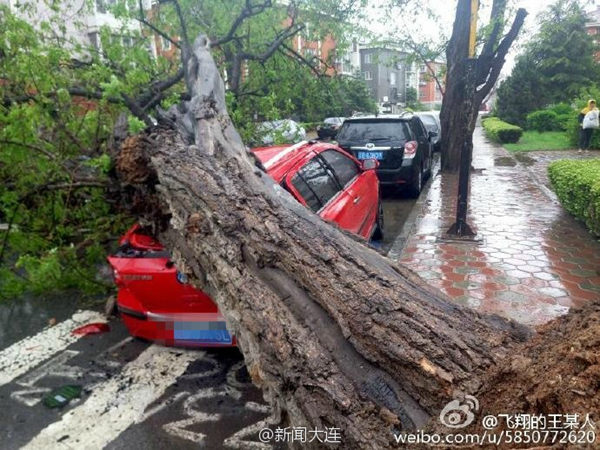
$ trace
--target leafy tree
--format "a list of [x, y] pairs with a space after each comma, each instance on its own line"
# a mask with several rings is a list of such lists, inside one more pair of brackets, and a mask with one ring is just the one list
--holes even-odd
[[553, 4], [541, 15], [542, 23], [539, 31], [527, 46], [525, 52], [519, 59], [510, 77], [502, 83], [498, 91], [497, 113], [503, 120], [524, 126], [527, 113], [561, 101], [569, 101], [577, 95], [582, 88], [590, 86], [598, 81], [599, 67], [594, 61], [594, 54], [596, 47], [593, 40], [587, 33], [585, 28], [586, 16], [578, 0], [560, 0]]
[[418, 95], [417, 90], [413, 87], [407, 87], [406, 90], [406, 101], [409, 105], [410, 104], [416, 103], [418, 99]]
[[511, 75], [501, 83], [497, 91], [496, 114], [503, 120], [509, 123], [525, 127], [527, 114], [533, 110], [540, 109], [544, 106], [541, 102], [543, 95], [542, 89], [540, 85], [536, 68], [532, 60], [526, 55], [522, 55], [518, 59]]
[[[112, 169], [106, 145], [112, 133], [115, 117], [123, 111], [135, 111], [138, 117], [131, 115], [129, 121], [133, 132], [150, 123], [149, 110], [168, 96], [176, 66], [162, 58], [155, 59], [145, 50], [148, 37], [128, 29], [117, 30], [118, 38], [108, 28], [100, 31], [100, 48], [85, 46], [69, 37], [61, 23], [59, 10], [51, 10], [48, 19], [31, 26], [33, 11], [24, 6], [16, 10], [20, 18], [5, 7], [0, 8], [0, 141], [0, 219], [8, 228], [0, 239], [0, 296], [12, 296], [26, 288], [38, 290], [76, 286], [92, 291], [103, 287], [94, 279], [95, 265], [105, 254], [104, 247], [122, 228], [123, 217], [106, 200], [107, 173]], [[137, 44], [130, 47], [123, 45], [123, 36]], [[158, 79], [162, 84], [165, 89], [157, 90]]]
[[[345, 115], [355, 109], [373, 108], [362, 82], [326, 76], [332, 62], [294, 51], [290, 39], [302, 32], [302, 39], [318, 39], [333, 36], [346, 26], [345, 20], [361, 1], [349, 0], [340, 3], [327, 0], [293, 1], [283, 8], [267, 0], [198, 1], [167, 1], [148, 15], [139, 2], [117, 2], [110, 11], [124, 22], [120, 30], [101, 28], [98, 46], [84, 45], [70, 36], [63, 24], [62, 13], [68, 2], [23, 2], [12, 9], [0, 8], [0, 181], [0, 223], [7, 224], [8, 231], [0, 233], [0, 297], [11, 297], [28, 288], [40, 291], [78, 286], [91, 292], [106, 288], [95, 279], [96, 265], [103, 260], [106, 246], [114, 242], [131, 218], [121, 213], [107, 189], [107, 174], [113, 170], [108, 152], [115, 120], [122, 113], [127, 113], [129, 130], [135, 132], [152, 125], [158, 117], [156, 106], [166, 108], [181, 98], [184, 72], [178, 55], [189, 45], [188, 36], [200, 32], [208, 33], [222, 73], [226, 73], [229, 81], [228, 102], [236, 123], [250, 137], [255, 120], [294, 116], [302, 120], [318, 121], [327, 115]], [[153, 57], [148, 50], [156, 34], [171, 42], [176, 52], [173, 58]], [[47, 7], [49, 14], [38, 20], [37, 7]], [[130, 27], [136, 19], [142, 28]], [[341, 50], [345, 42], [338, 38]], [[83, 24], [74, 23], [75, 30]]]

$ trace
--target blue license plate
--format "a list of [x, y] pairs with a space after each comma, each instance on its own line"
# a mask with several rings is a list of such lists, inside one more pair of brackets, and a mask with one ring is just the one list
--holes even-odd
[[382, 160], [384, 159], [383, 154], [383, 152], [379, 151], [359, 151], [357, 155], [357, 159], [361, 160], [372, 159]]
[[175, 340], [185, 341], [189, 341], [202, 344], [232, 344], [232, 338], [226, 327], [225, 322], [175, 322], [173, 329]]

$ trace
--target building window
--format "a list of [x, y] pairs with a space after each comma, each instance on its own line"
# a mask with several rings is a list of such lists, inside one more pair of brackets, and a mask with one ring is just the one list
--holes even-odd
[[97, 50], [99, 49], [99, 41], [100, 43], [99, 37], [99, 33], [97, 32], [92, 32], [87, 34], [91, 45]]
[[390, 84], [395, 86], [396, 84], [396, 74], [395, 72], [391, 72], [390, 75]]
[[362, 61], [366, 64], [370, 64], [371, 62], [371, 54], [365, 54], [364, 57], [364, 61]]
[[171, 49], [171, 45], [172, 45], [171, 41], [165, 38], [166, 37], [161, 37], [161, 47], [163, 51], [168, 51]]
[[372, 80], [372, 73], [369, 71], [365, 71], [364, 74], [364, 79], [368, 81], [368, 80]]

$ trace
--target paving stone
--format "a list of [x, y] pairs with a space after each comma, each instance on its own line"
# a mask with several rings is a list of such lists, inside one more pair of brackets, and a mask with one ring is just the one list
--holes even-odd
[[537, 272], [532, 275], [535, 277], [544, 280], [549, 281], [557, 279], [558, 277], [556, 274], [548, 272]]
[[538, 291], [542, 294], [547, 295], [553, 297], [563, 297], [567, 295], [567, 294], [568, 293], [563, 290], [557, 288], [551, 287], [546, 287], [542, 288], [539, 288]]
[[[547, 184], [547, 167], [550, 162], [564, 158], [580, 159], [600, 156], [600, 152], [590, 152], [586, 155], [570, 151], [535, 152], [534, 163], [526, 169], [522, 164], [511, 166], [497, 166], [495, 160], [511, 157], [503, 148], [485, 140], [481, 128], [477, 127], [474, 136], [473, 166], [485, 169], [482, 176], [471, 177], [468, 222], [486, 238], [483, 245], [440, 243], [435, 239], [454, 222], [457, 177], [449, 173], [435, 176], [422, 210], [418, 213], [421, 220], [417, 225], [415, 234], [408, 238], [405, 249], [400, 256], [409, 266], [416, 265], [429, 283], [443, 289], [454, 301], [482, 311], [496, 313], [530, 325], [543, 323], [567, 312], [569, 307], [581, 306], [600, 297], [600, 242], [593, 239], [584, 226], [567, 213], [561, 205], [550, 200], [538, 185], [538, 179]], [[529, 171], [536, 173], [536, 180], [531, 176]]]
[[518, 292], [506, 291], [500, 291], [495, 294], [496, 297], [500, 299], [505, 301], [516, 302], [525, 302], [525, 301], [527, 297], [523, 294], [517, 293]]
[[598, 275], [598, 272], [594, 270], [575, 269], [568, 271], [573, 275], [581, 277], [586, 278], [594, 277]]
[[481, 284], [477, 282], [469, 281], [459, 281], [461, 282], [456, 282], [452, 284], [457, 288], [461, 288], [469, 290], [472, 289], [477, 289], [481, 287]]
[[454, 269], [455, 274], [456, 273], [463, 274], [475, 274], [480, 273], [480, 270], [478, 268], [468, 267], [464, 266], [466, 267], [458, 267]]

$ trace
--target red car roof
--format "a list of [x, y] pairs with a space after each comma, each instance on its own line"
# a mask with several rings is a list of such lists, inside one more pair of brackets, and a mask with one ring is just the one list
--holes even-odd
[[269, 175], [279, 184], [289, 171], [302, 161], [307, 161], [316, 155], [328, 149], [334, 148], [345, 153], [342, 149], [335, 145], [328, 143], [309, 141], [303, 141], [293, 145], [285, 145], [255, 148], [251, 150], [260, 161]]

